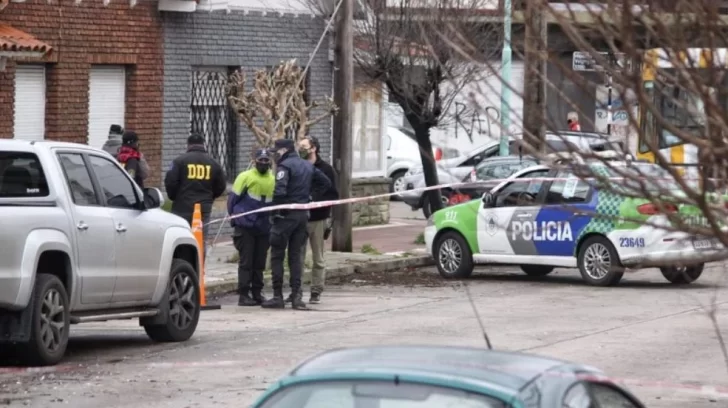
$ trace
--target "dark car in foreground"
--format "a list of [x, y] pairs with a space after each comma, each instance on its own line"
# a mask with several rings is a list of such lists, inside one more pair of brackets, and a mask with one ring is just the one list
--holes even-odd
[[251, 407], [258, 408], [437, 408], [445, 407], [477, 408], [644, 408], [643, 404], [625, 388], [610, 380], [599, 370], [592, 367], [531, 355], [462, 347], [426, 346], [377, 346], [331, 350], [318, 355], [304, 362], [271, 386]]

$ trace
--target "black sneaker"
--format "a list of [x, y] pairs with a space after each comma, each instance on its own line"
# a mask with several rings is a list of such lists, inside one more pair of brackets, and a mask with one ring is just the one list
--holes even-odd
[[284, 299], [281, 297], [274, 297], [272, 298], [267, 300], [261, 304], [262, 309], [263, 308], [278, 309], [284, 309], [285, 307]]
[[252, 298], [256, 303], [256, 305], [262, 305], [267, 299], [261, 294], [254, 294]]
[[293, 294], [291, 294], [285, 299], [285, 303], [292, 303], [293, 298]]
[[309, 301], [309, 303], [314, 304], [319, 304], [321, 300], [320, 299], [320, 294], [316, 293], [312, 293], [310, 296]]
[[239, 306], [255, 306], [260, 305], [255, 300], [247, 295], [243, 295], [239, 297], [238, 307]]
[[307, 309], [306, 304], [302, 301], [302, 296], [299, 291], [299, 293], [298, 294], [293, 296], [292, 303], [292, 308], [295, 309], [299, 310], [303, 310]]

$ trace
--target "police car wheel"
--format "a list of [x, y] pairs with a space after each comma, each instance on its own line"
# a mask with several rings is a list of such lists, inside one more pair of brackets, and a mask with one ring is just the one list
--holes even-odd
[[434, 247], [434, 251], [437, 268], [441, 276], [447, 279], [462, 278], [467, 278], [472, 274], [474, 267], [471, 251], [466, 241], [461, 234], [454, 231], [449, 231], [442, 234], [437, 240]]
[[700, 277], [704, 268], [704, 264], [702, 264], [688, 266], [676, 267], [664, 267], [660, 268], [662, 274], [668, 281], [674, 284], [690, 284]]
[[554, 266], [538, 265], [520, 265], [520, 267], [524, 273], [530, 276], [536, 277], [540, 277], [545, 276], [549, 274], [554, 270]]
[[577, 264], [583, 279], [590, 285], [599, 286], [612, 286], [617, 284], [622, 278], [624, 271], [615, 248], [607, 238], [602, 236], [594, 236], [587, 239], [580, 247], [577, 259]]

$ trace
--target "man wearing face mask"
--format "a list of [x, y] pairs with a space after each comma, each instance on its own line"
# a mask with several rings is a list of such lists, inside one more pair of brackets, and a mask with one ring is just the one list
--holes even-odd
[[[254, 306], [261, 305], [265, 300], [262, 294], [263, 286], [263, 272], [265, 268], [269, 244], [270, 223], [268, 213], [263, 212], [244, 216], [231, 219], [231, 224], [234, 228], [233, 237], [233, 243], [239, 254], [238, 276], [239, 284], [239, 306]], [[228, 215], [233, 216], [265, 207], [272, 202], [275, 184], [275, 179], [270, 169], [271, 163], [269, 154], [265, 149], [255, 151], [255, 167], [239, 174], [235, 180], [231, 192], [228, 197]]]
[[[293, 309], [305, 309], [307, 305], [302, 301], [301, 280], [303, 265], [302, 251], [307, 238], [307, 227], [309, 215], [309, 210], [277, 210], [271, 216], [273, 222], [270, 235], [272, 280], [274, 297], [262, 303], [263, 308], [286, 308], [282, 292], [283, 276], [283, 262], [288, 248], [288, 263], [290, 274], [290, 281]], [[331, 183], [327, 177], [311, 163], [301, 158], [295, 151], [295, 142], [290, 139], [280, 139], [275, 141], [276, 163], [275, 187], [273, 197], [273, 205], [290, 204], [305, 204], [311, 202], [311, 196], [320, 196], [330, 187]]]

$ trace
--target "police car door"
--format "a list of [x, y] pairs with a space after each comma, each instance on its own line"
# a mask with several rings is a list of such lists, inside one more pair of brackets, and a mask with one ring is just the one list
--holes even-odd
[[532, 237], [534, 246], [538, 254], [550, 258], [555, 263], [570, 267], [575, 262], [574, 253], [579, 235], [590, 221], [596, 208], [596, 197], [593, 187], [569, 171], [561, 170], [545, 189], [542, 206], [535, 220], [537, 229]]
[[[529, 246], [530, 242], [525, 242], [522, 238], [523, 230], [528, 231], [528, 224], [534, 220], [539, 209], [537, 200], [545, 178], [549, 175], [549, 169], [539, 169], [529, 172], [525, 172], [512, 182], [503, 186], [497, 191], [491, 191], [496, 197], [495, 207], [485, 207], [481, 201], [477, 228], [478, 244], [481, 261], [508, 262], [515, 262], [514, 256], [533, 252]], [[514, 201], [521, 194], [526, 194], [533, 198], [534, 202]], [[516, 230], [512, 230], [515, 222]]]

